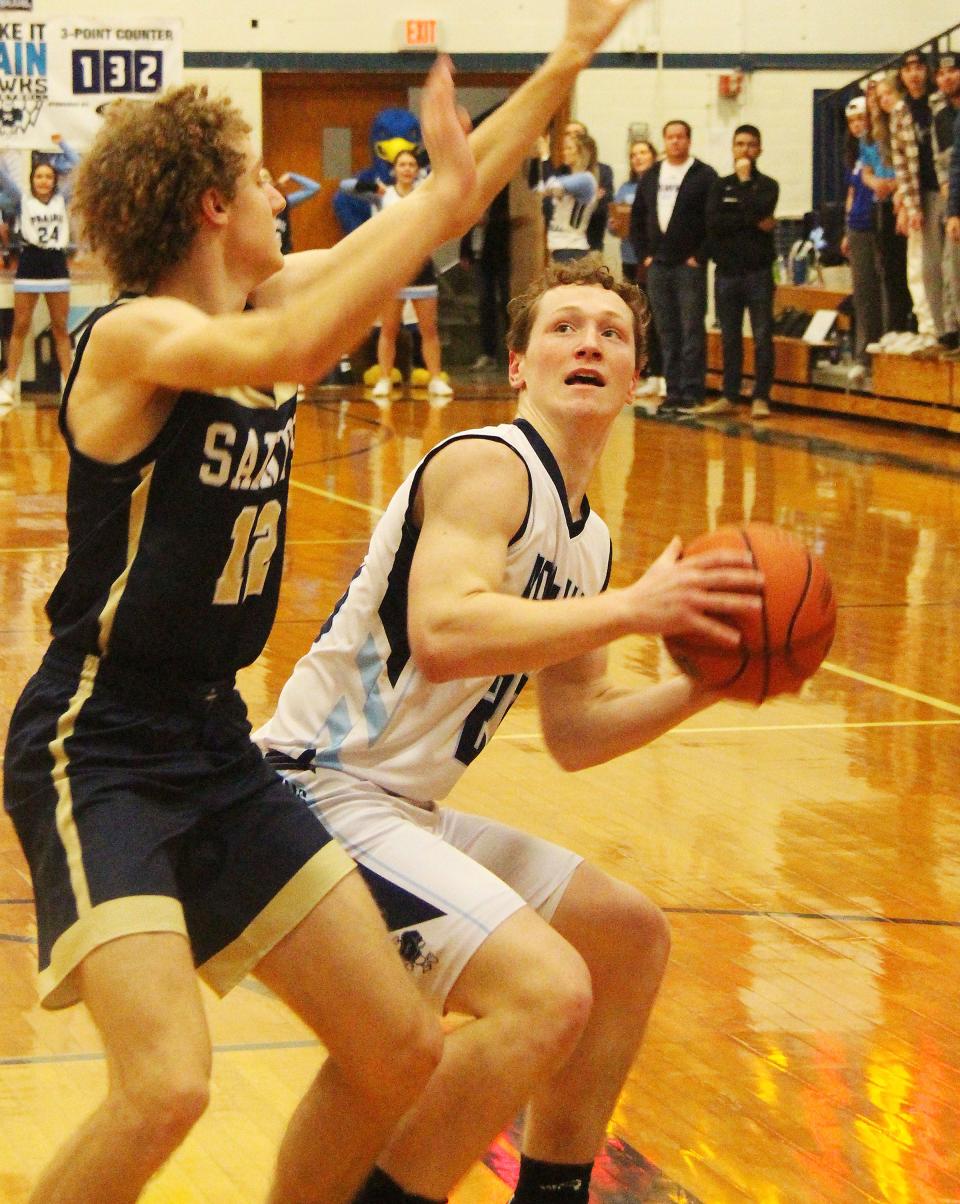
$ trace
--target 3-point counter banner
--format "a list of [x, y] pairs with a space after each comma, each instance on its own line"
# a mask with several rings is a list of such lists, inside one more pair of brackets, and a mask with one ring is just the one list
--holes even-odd
[[50, 135], [59, 134], [75, 149], [82, 152], [96, 133], [104, 104], [122, 97], [147, 100], [183, 80], [182, 22], [176, 20], [139, 18], [128, 25], [108, 25], [89, 17], [60, 17], [47, 21], [34, 21], [29, 12], [0, 11], [0, 148], [48, 151], [57, 149]]

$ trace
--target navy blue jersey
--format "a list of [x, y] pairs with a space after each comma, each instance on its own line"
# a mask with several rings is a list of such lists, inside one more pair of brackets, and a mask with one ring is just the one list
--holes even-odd
[[67, 428], [66, 418], [72, 384], [90, 336], [93, 322], [81, 339], [61, 406], [60, 425], [71, 454], [67, 496], [68, 557], [66, 567], [46, 606], [55, 642], [74, 651], [106, 657], [113, 664], [194, 681], [223, 680], [258, 657], [274, 620], [282, 567], [288, 482], [293, 451], [296, 395], [294, 386], [275, 386], [272, 394], [250, 388], [223, 389], [213, 394], [183, 391], [158, 437], [136, 457], [116, 466], [95, 461], [76, 450]]

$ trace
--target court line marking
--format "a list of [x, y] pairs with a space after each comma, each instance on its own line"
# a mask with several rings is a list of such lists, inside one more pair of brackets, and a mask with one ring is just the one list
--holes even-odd
[[665, 906], [660, 909], [666, 913], [711, 916], [730, 916], [750, 918], [774, 918], [827, 920], [836, 922], [885, 924], [953, 928], [960, 928], [960, 920], [913, 917], [798, 911], [786, 911], [763, 909], [717, 908], [680, 905]]
[[[370, 541], [366, 535], [346, 538], [286, 539], [286, 546], [324, 545], [357, 544], [366, 544]], [[0, 555], [15, 554], [38, 554], [49, 553], [63, 554], [67, 552], [67, 544], [42, 547], [16, 547], [0, 548]], [[304, 486], [304, 488], [311, 489], [312, 487]]]
[[298, 480], [291, 479], [289, 487], [299, 489], [316, 496], [340, 503], [349, 507], [355, 508], [381, 517], [385, 510], [345, 496], [307, 484]]
[[876, 678], [828, 661], [824, 661], [820, 668], [848, 678], [903, 697], [929, 705], [952, 714], [960, 716], [960, 705], [947, 702], [929, 695]]
[[[859, 722], [850, 722], [846, 724], [739, 724], [723, 727], [690, 727], [684, 726], [672, 727], [658, 738], [674, 736], [690, 736], [695, 733], [700, 736], [727, 736], [731, 733], [746, 732], [854, 732], [866, 727], [960, 727], [960, 719], [866, 719]], [[543, 740], [543, 732], [495, 732], [494, 740]], [[5, 761], [0, 755], [0, 769]], [[306, 619], [298, 619], [298, 623], [311, 621]], [[944, 708], [949, 708], [951, 703], [943, 703]]]
[[289, 539], [285, 541], [287, 547], [298, 546], [323, 545], [323, 546], [334, 545], [361, 544], [365, 546], [369, 544], [369, 538], [365, 536], [359, 536], [347, 538], [311, 539], [299, 539], [295, 540]]
[[[105, 1060], [105, 1056], [102, 1052], [92, 1051], [84, 1053], [73, 1053], [0, 1057], [0, 1066], [34, 1065], [53, 1064], [72, 1062], [97, 1062]], [[217, 1045], [213, 1046], [213, 1053], [248, 1052], [256, 1052], [291, 1049], [320, 1048], [321, 1044], [318, 1040], [301, 1039], [297, 1040], [270, 1042]]]
[[[960, 726], [960, 718], [954, 719], [867, 721], [857, 722], [777, 724], [765, 724], [703, 727], [699, 726], [677, 726], [665, 732], [659, 737], [698, 734], [718, 734], [741, 733], [746, 731], [759, 732], [779, 732], [817, 730], [854, 730], [872, 728], [886, 728], [936, 726]], [[497, 733], [495, 738], [502, 740], [544, 740], [542, 732], [524, 733]]]
[[[824, 661], [821, 668], [856, 681], [911, 700], [921, 702], [948, 713], [960, 716], [960, 706], [923, 693], [869, 676], [828, 661]], [[363, 510], [368, 513], [382, 516], [383, 510], [329, 491], [320, 489], [292, 479], [291, 486], [302, 489], [315, 495], [321, 497]], [[704, 729], [699, 728], [686, 730], [725, 730], [723, 729]], [[785, 727], [779, 730], [792, 730]], [[742, 730], [736, 728], [727, 730]]]

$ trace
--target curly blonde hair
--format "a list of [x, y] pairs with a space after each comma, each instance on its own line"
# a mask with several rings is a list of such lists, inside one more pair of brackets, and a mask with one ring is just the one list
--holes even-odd
[[85, 243], [101, 258], [117, 288], [141, 292], [154, 286], [162, 275], [184, 259], [200, 226], [200, 199], [206, 190], [215, 186], [227, 201], [234, 199], [238, 180], [248, 165], [243, 141], [252, 128], [227, 98], [209, 98], [206, 87], [189, 85], [170, 90], [153, 102], [117, 101], [105, 110], [103, 126], [76, 171], [72, 205]]
[[646, 344], [645, 333], [650, 321], [649, 307], [644, 296], [635, 284], [626, 280], [618, 280], [597, 255], [591, 254], [577, 260], [553, 264], [523, 292], [509, 302], [508, 309], [510, 324], [507, 334], [507, 346], [512, 351], [523, 354], [527, 349], [539, 302], [545, 293], [554, 288], [572, 284], [598, 286], [613, 292], [623, 300], [631, 312], [633, 323], [635, 362], [638, 368], [646, 361]]

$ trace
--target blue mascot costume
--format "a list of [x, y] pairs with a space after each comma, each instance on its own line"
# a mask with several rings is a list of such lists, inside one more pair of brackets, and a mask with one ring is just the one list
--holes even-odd
[[[369, 140], [372, 157], [372, 164], [358, 172], [355, 178], [360, 183], [373, 184], [379, 182], [386, 186], [392, 183], [392, 165], [398, 154], [404, 151], [412, 152], [422, 159], [421, 148], [422, 135], [419, 121], [415, 114], [406, 109], [391, 108], [380, 111], [373, 120]], [[334, 212], [344, 234], [349, 234], [371, 216], [370, 204], [338, 189], [333, 198]], [[418, 328], [414, 325], [411, 329], [414, 347], [413, 354], [414, 366], [410, 382], [418, 385], [430, 379], [420, 356]], [[375, 362], [364, 374], [364, 384], [374, 385], [379, 376], [379, 370]], [[396, 380], [400, 378], [399, 370], [393, 369]]]

